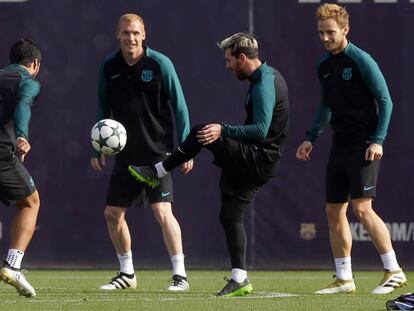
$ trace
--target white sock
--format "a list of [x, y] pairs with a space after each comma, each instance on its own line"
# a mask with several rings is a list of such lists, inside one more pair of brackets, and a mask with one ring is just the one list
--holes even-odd
[[242, 283], [247, 277], [247, 271], [245, 270], [240, 269], [236, 268], [233, 268], [231, 272], [231, 279], [239, 283]]
[[381, 255], [381, 257], [384, 267], [384, 269], [389, 271], [392, 272], [397, 271], [401, 269], [397, 261], [395, 251], [393, 250], [390, 251]]
[[345, 257], [343, 258], [335, 258], [336, 276], [338, 279], [345, 280], [352, 280], [353, 278], [352, 272], [351, 257]]
[[178, 254], [170, 257], [172, 263], [173, 269], [173, 275], [179, 275], [185, 277], [187, 277], [186, 270], [185, 272], [184, 258], [185, 258], [184, 254]]
[[132, 256], [132, 252], [127, 252], [129, 253], [123, 253], [117, 254], [119, 260], [120, 266], [120, 272], [122, 272], [128, 274], [134, 274], [134, 270]]
[[163, 162], [158, 162], [160, 163], [156, 163], [155, 166], [157, 173], [158, 178], [160, 178], [160, 179], [167, 175], [168, 173], [165, 169], [162, 163]]
[[13, 268], [19, 269], [21, 268], [21, 264], [24, 254], [25, 253], [21, 251], [16, 249], [9, 249], [8, 254], [6, 260], [9, 265]]

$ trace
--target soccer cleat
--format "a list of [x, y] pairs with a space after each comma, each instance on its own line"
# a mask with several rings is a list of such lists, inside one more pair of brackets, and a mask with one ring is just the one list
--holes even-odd
[[347, 293], [351, 293], [355, 292], [356, 288], [355, 284], [353, 279], [349, 280], [342, 280], [334, 276], [336, 280], [327, 287], [317, 291], [315, 291], [315, 294], [328, 294]]
[[115, 290], [132, 288], [135, 289], [137, 284], [137, 280], [136, 279], [135, 274], [130, 275], [122, 272], [119, 272], [115, 277], [111, 279], [109, 283], [107, 284], [102, 285], [99, 289], [106, 291], [110, 291]]
[[408, 293], [395, 298], [397, 299], [390, 300], [386, 302], [386, 306], [387, 310], [414, 310], [414, 293]]
[[6, 283], [16, 288], [16, 289], [20, 295], [30, 298], [36, 297], [36, 293], [34, 289], [25, 278], [23, 274], [27, 272], [27, 270], [13, 268], [6, 262], [4, 262], [4, 266], [0, 270], [0, 279]]
[[216, 296], [234, 297], [235, 296], [243, 296], [252, 292], [253, 288], [248, 278], [246, 278], [243, 282], [239, 283], [233, 280], [234, 279], [229, 279], [226, 277], [223, 279], [228, 282], [226, 285], [220, 292], [216, 293]]
[[134, 177], [139, 181], [145, 183], [149, 186], [153, 188], [157, 187], [158, 186], [160, 182], [157, 176], [157, 172], [154, 166], [140, 166], [128, 165], [128, 170], [131, 174]]
[[173, 275], [172, 280], [172, 284], [166, 289], [169, 291], [173, 292], [177, 292], [188, 291], [189, 289], [189, 284], [187, 280], [187, 277], [185, 277], [178, 275]]
[[407, 280], [405, 275], [403, 271], [402, 270], [394, 271], [396, 272], [391, 272], [387, 270], [385, 270], [384, 276], [379, 285], [370, 293], [375, 294], [388, 294], [392, 292], [397, 288], [401, 287], [407, 284]]

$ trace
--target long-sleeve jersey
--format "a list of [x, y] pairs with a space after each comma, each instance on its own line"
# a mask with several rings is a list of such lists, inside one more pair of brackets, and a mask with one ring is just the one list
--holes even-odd
[[307, 140], [315, 142], [329, 121], [334, 133], [334, 145], [348, 145], [356, 143], [367, 142], [382, 144], [385, 140], [393, 106], [386, 82], [377, 64], [370, 55], [350, 43], [341, 53], [334, 55], [330, 54], [322, 60], [318, 68], [318, 76], [320, 81], [322, 97], [321, 104], [317, 112], [312, 128], [307, 133]]
[[278, 158], [282, 154], [285, 141], [288, 135], [289, 119], [289, 105], [287, 84], [281, 74], [275, 69], [263, 62], [261, 66], [256, 69], [249, 78], [250, 84], [245, 103], [245, 108], [247, 115], [244, 125], [234, 125], [222, 124], [222, 133], [223, 137], [228, 137], [249, 142], [263, 149], [269, 155], [275, 152]]
[[31, 107], [33, 103], [37, 98], [40, 93], [40, 85], [38, 81], [34, 80], [27, 70], [20, 65], [12, 64], [0, 70], [0, 159], [8, 159], [15, 153], [16, 137], [22, 137], [28, 140], [29, 136], [29, 124], [31, 116]]
[[180, 83], [172, 62], [166, 56], [147, 47], [143, 47], [145, 51], [143, 58], [138, 62], [131, 66], [126, 63], [120, 51], [105, 60], [101, 69], [99, 83], [99, 99], [98, 120], [105, 118], [112, 118], [123, 124], [127, 132], [127, 143], [123, 151], [116, 157], [130, 164], [148, 165], [164, 159], [174, 149], [174, 132], [173, 127], [175, 123], [179, 144], [183, 142], [189, 133], [190, 125], [187, 107]]

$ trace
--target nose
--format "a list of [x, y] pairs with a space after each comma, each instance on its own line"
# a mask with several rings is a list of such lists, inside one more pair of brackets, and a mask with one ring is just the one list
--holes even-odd
[[320, 34], [320, 40], [323, 42], [325, 42], [329, 40], [328, 35], [326, 34]]

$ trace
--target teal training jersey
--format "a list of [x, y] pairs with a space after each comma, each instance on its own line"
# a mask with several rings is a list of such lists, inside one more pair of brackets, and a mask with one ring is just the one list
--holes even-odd
[[326, 125], [330, 121], [334, 134], [333, 142], [337, 145], [347, 145], [366, 142], [382, 144], [385, 139], [392, 112], [393, 105], [386, 82], [377, 64], [369, 54], [349, 43], [343, 51], [336, 55], [330, 54], [323, 59], [318, 67], [318, 75], [321, 87], [322, 100], [311, 129], [307, 133], [307, 139], [312, 142], [316, 141]]
[[264, 61], [261, 66], [255, 70], [249, 78], [250, 84], [245, 103], [245, 107], [247, 115], [244, 125], [231, 125], [223, 124], [222, 136], [248, 142], [264, 150], [270, 158], [274, 153], [274, 159], [278, 159], [282, 154], [288, 134], [289, 126], [289, 104], [287, 84], [281, 74], [275, 69], [271, 67]]
[[112, 118], [123, 124], [127, 132], [127, 143], [123, 151], [116, 156], [129, 164], [148, 165], [166, 158], [174, 148], [174, 123], [179, 143], [183, 142], [189, 133], [190, 125], [187, 106], [180, 83], [172, 62], [164, 55], [145, 46], [145, 53], [142, 59], [137, 63], [131, 66], [126, 63], [120, 51], [106, 59], [101, 68], [99, 84], [99, 99], [98, 120], [105, 118]]
[[29, 123], [31, 115], [31, 107], [33, 103], [37, 98], [40, 93], [40, 83], [34, 79], [24, 67], [14, 64], [12, 64], [0, 70], [0, 159], [8, 159], [13, 156], [15, 149], [16, 138], [21, 137], [29, 139]]

